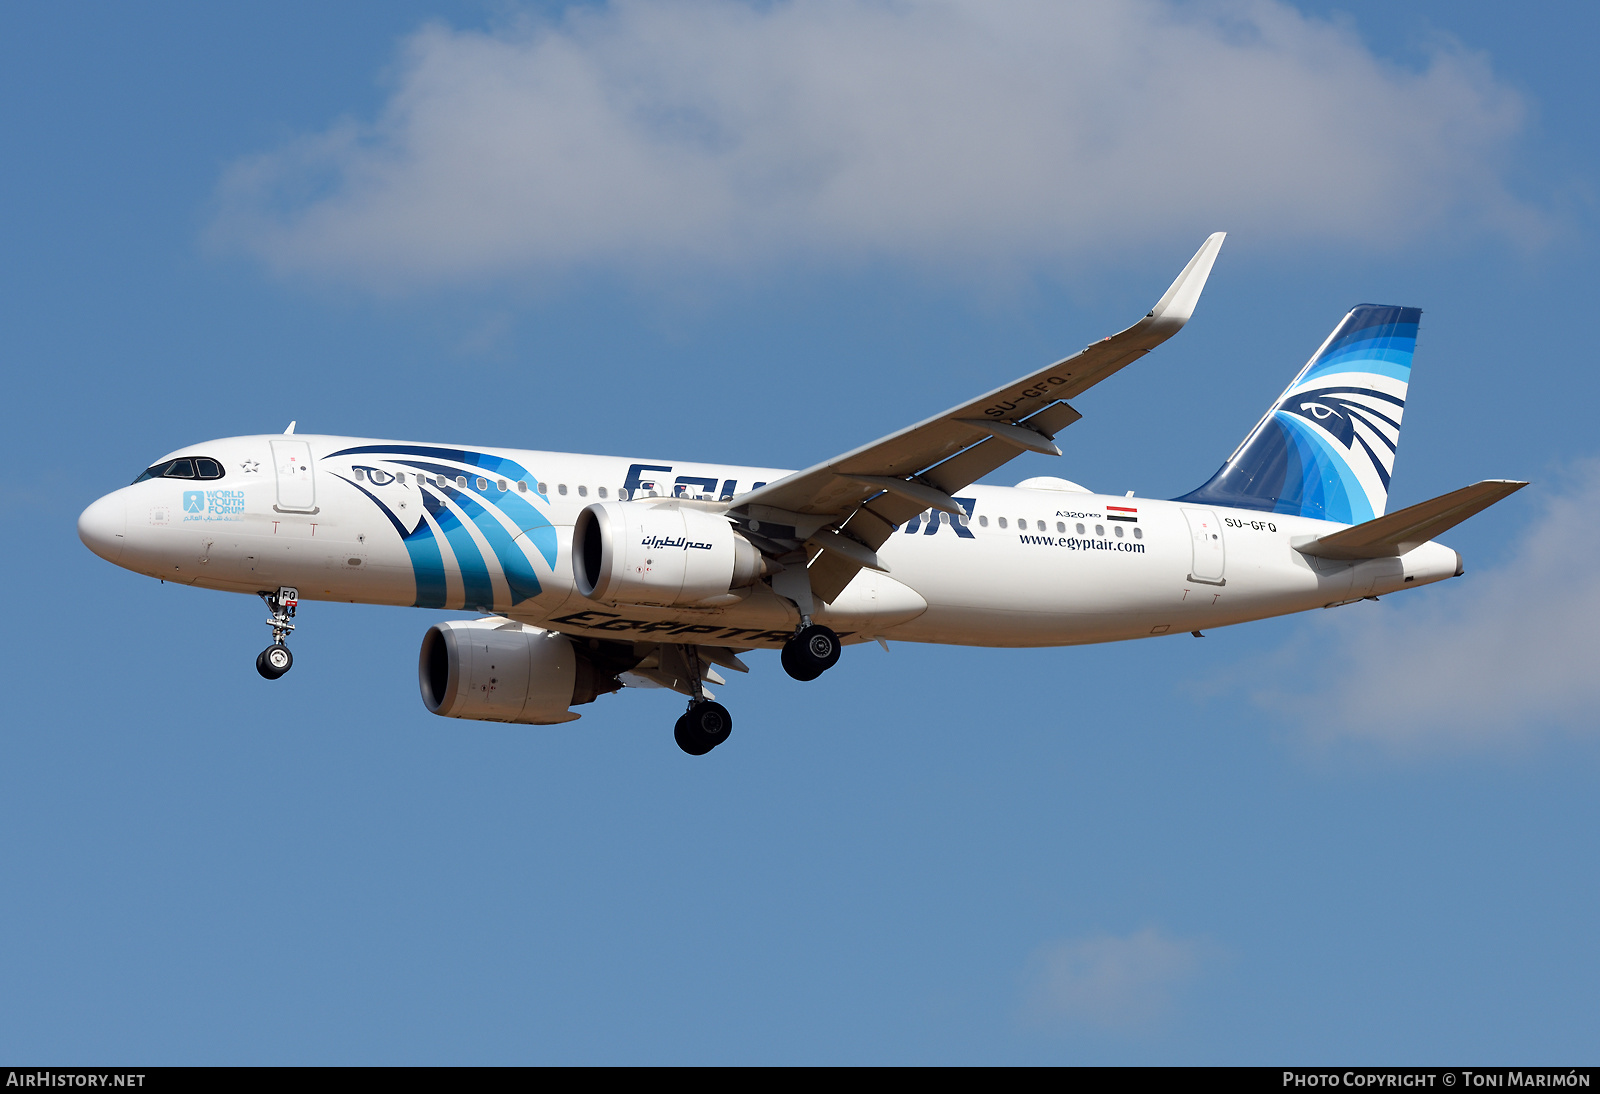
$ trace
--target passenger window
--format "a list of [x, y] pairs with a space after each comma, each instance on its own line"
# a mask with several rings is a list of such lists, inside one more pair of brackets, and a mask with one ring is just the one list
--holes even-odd
[[1124, 535], [1124, 531], [1121, 525], [1114, 526], [1114, 533], [1117, 538], [1122, 538]]
[[484, 477], [480, 476], [476, 478], [476, 486], [479, 491], [483, 491], [487, 489], [488, 483]]
[[360, 482], [365, 481], [365, 470], [361, 468], [355, 468], [354, 473], [355, 481]]
[[1095, 527], [1095, 535], [1104, 537], [1105, 533], [1104, 525], [1097, 524]]
[[465, 476], [457, 476], [455, 482], [458, 489], [465, 489], [467, 486], [467, 480]]
[[537, 485], [537, 492], [541, 494], [548, 494], [548, 488], [547, 484], [543, 482], [539, 482]]
[[998, 524], [999, 528], [1003, 529], [1007, 528], [1007, 519], [1003, 517], [998, 517]]
[[526, 481], [522, 480], [519, 480], [516, 485], [519, 493], [526, 493], [528, 489]]
[[1058, 533], [1063, 533], [1067, 530], [1064, 522], [1057, 521], [1056, 525], [1056, 529]]
[[578, 496], [583, 497], [587, 497], [587, 489], [586, 485], [579, 485], [577, 489]]
[[960, 525], [964, 527], [968, 526], [970, 518], [965, 512], [956, 517]]
[[623, 488], [619, 488], [617, 494], [619, 500], [625, 501], [629, 499], [629, 493], [627, 489]]
[[446, 478], [441, 474], [435, 475], [435, 485], [440, 488], [444, 488], [446, 485]]
[[940, 512], [940, 522], [946, 526], [949, 526], [951, 522], [951, 515], [947, 512]]
[[1136, 526], [1133, 530], [1133, 534], [1135, 539], [1142, 539], [1142, 529]]
[[1085, 534], [1085, 525], [1081, 523], [1077, 523], [1075, 526], [1075, 530], [1077, 535], [1081, 536]]
[[558, 495], [565, 496], [569, 492], [566, 484], [558, 484]]
[[607, 488], [603, 487], [597, 487], [597, 494], [599, 498], [604, 499], [607, 497]]
[[1038, 532], [1042, 532], [1046, 531], [1046, 523], [1041, 520], [1036, 522]]
[[988, 527], [988, 519], [986, 515], [982, 515], [978, 518], [980, 527]]

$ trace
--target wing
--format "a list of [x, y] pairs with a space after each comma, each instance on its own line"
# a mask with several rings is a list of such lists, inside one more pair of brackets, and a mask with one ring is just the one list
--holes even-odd
[[[1150, 312], [1136, 324], [1046, 368], [888, 436], [735, 498], [729, 512], [744, 519], [746, 535], [790, 570], [809, 568], [810, 590], [827, 602], [835, 598], [863, 566], [884, 570], [875, 553], [897, 526], [925, 508], [961, 513], [953, 494], [1027, 450], [1059, 455], [1053, 436], [1082, 416], [1065, 401], [1082, 393], [1173, 336], [1190, 318], [1226, 233], [1210, 236]], [[797, 589], [793, 576], [773, 585], [792, 600]]]

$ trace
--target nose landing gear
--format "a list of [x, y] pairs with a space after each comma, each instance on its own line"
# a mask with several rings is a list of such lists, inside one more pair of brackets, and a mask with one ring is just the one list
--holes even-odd
[[270, 615], [266, 622], [272, 630], [273, 644], [259, 654], [256, 660], [256, 667], [260, 675], [269, 680], [276, 680], [289, 671], [293, 663], [293, 657], [285, 643], [288, 634], [295, 629], [291, 621], [294, 617], [298, 601], [298, 589], [290, 587], [280, 587], [275, 593], [263, 592], [259, 594], [269, 609]]

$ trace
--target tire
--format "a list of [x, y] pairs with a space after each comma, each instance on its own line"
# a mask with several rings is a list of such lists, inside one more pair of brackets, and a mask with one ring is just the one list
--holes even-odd
[[694, 756], [704, 755], [725, 741], [731, 734], [732, 722], [730, 713], [718, 703], [708, 701], [697, 704], [677, 720], [674, 732], [676, 742], [683, 751]]
[[805, 682], [814, 680], [821, 675], [821, 670], [805, 657], [804, 653], [792, 640], [782, 648], [780, 659], [785, 672], [796, 680]]
[[280, 644], [274, 644], [261, 652], [255, 662], [259, 674], [267, 680], [276, 680], [292, 669], [293, 657], [288, 648]]
[[841, 648], [837, 635], [828, 627], [814, 624], [803, 628], [784, 645], [781, 655], [781, 661], [786, 672], [795, 679], [803, 681], [813, 680], [839, 661]]
[[709, 752], [713, 746], [699, 734], [695, 732], [690, 722], [689, 715], [685, 714], [678, 719], [674, 731], [674, 739], [682, 751], [692, 756], [702, 756]]

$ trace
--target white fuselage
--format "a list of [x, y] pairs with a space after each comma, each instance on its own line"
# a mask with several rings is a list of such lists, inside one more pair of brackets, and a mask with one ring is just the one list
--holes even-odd
[[[154, 477], [111, 493], [86, 510], [79, 529], [93, 550], [122, 567], [164, 580], [245, 593], [297, 587], [302, 599], [482, 610], [576, 635], [740, 647], [781, 647], [799, 621], [794, 605], [758, 582], [733, 603], [713, 607], [667, 608], [597, 603], [577, 594], [569, 555], [578, 513], [596, 501], [657, 497], [710, 506], [789, 473], [776, 469], [303, 435], [238, 437], [188, 447], [171, 455], [215, 459], [224, 474], [208, 481]], [[1342, 526], [1300, 517], [1063, 490], [972, 486], [958, 492], [969, 519], [924, 513], [900, 528], [877, 552], [889, 573], [862, 570], [841, 595], [816, 613], [847, 642], [884, 638], [951, 644], [1024, 647], [1101, 642], [1200, 630], [1375, 596], [1457, 575], [1461, 568], [1456, 552], [1432, 542], [1398, 557], [1346, 562], [1306, 557], [1290, 544]]]

